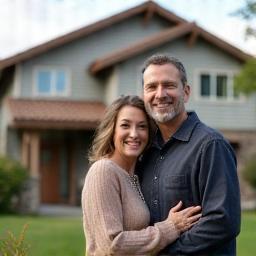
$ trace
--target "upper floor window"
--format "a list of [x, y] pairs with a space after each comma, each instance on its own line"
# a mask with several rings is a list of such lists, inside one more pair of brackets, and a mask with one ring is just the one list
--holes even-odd
[[36, 68], [35, 77], [35, 94], [39, 96], [67, 96], [68, 94], [69, 87], [70, 81], [69, 83], [70, 78], [69, 73], [65, 68], [46, 68], [42, 67], [44, 68]]
[[222, 71], [221, 72], [215, 71], [202, 71], [204, 72], [199, 72], [199, 82], [198, 80], [199, 88], [198, 95], [201, 99], [205, 98], [206, 99], [219, 100], [223, 99], [223, 100], [227, 99], [231, 100], [234, 99], [238, 99], [238, 94], [235, 92], [233, 84], [234, 73], [232, 72], [226, 72], [226, 73]]

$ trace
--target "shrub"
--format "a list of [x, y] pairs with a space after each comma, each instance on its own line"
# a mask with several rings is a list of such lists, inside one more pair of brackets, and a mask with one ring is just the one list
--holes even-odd
[[25, 242], [25, 233], [28, 227], [28, 224], [25, 224], [19, 236], [18, 235], [17, 239], [11, 231], [7, 231], [7, 233], [6, 237], [0, 238], [0, 256], [26, 256], [28, 255], [28, 251], [30, 246]]
[[256, 156], [253, 156], [245, 165], [245, 166], [243, 170], [243, 175], [246, 181], [248, 181], [248, 182], [252, 187], [256, 189]]
[[17, 196], [21, 190], [23, 182], [25, 181], [28, 176], [28, 171], [18, 162], [13, 160], [6, 157], [0, 157], [0, 213], [13, 211], [11, 202], [15, 195]]

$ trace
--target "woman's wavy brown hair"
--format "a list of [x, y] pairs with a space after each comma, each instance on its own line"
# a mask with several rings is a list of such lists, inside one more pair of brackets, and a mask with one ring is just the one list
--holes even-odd
[[114, 144], [113, 140], [114, 136], [116, 122], [119, 111], [125, 106], [132, 106], [142, 110], [146, 116], [149, 130], [149, 141], [147, 146], [149, 145], [151, 140], [153, 129], [153, 122], [146, 112], [143, 100], [137, 96], [129, 95], [127, 96], [122, 96], [114, 101], [107, 109], [103, 118], [101, 122], [95, 132], [94, 138], [90, 149], [88, 158], [90, 163], [92, 163], [98, 160], [106, 157], [110, 157], [113, 153], [115, 148], [114, 149]]

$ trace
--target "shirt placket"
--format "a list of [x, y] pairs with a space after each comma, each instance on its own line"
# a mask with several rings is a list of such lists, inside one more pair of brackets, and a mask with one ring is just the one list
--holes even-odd
[[159, 197], [159, 191], [160, 181], [159, 176], [161, 168], [162, 163], [164, 159], [164, 157], [163, 152], [160, 151], [154, 168], [154, 172], [152, 184], [153, 184], [152, 196], [151, 205], [151, 212], [154, 222], [159, 221], [161, 216], [161, 209]]

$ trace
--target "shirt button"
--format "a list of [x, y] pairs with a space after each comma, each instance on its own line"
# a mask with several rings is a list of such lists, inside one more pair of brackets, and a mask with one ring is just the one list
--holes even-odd
[[154, 176], [154, 180], [157, 180], [159, 178], [156, 176]]
[[160, 160], [163, 160], [164, 158], [164, 156], [160, 156]]
[[158, 204], [158, 200], [156, 199], [152, 202], [156, 205]]

